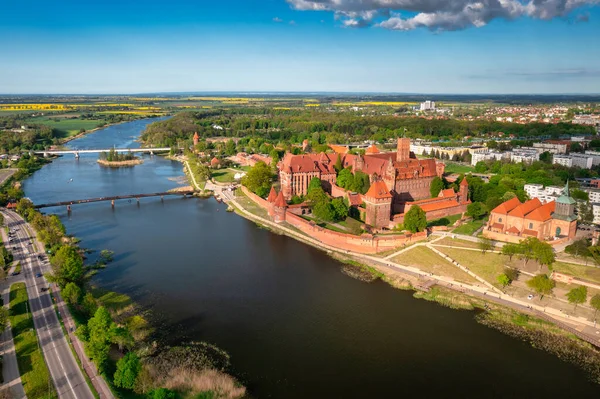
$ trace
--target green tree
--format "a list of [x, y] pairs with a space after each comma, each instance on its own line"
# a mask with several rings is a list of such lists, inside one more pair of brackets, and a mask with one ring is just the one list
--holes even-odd
[[225, 145], [225, 153], [229, 156], [235, 155], [236, 153], [236, 145], [234, 141], [232, 140], [228, 140]]
[[349, 208], [346, 204], [342, 198], [336, 198], [331, 201], [331, 202], [335, 215], [335, 220], [345, 220], [348, 216]]
[[61, 290], [61, 294], [66, 302], [71, 305], [78, 304], [81, 297], [82, 291], [81, 293], [81, 288], [74, 283], [70, 282]]
[[473, 217], [475, 219], [480, 219], [487, 214], [487, 210], [485, 205], [483, 203], [479, 202], [473, 202], [467, 206], [467, 210], [466, 214], [469, 216]]
[[576, 188], [571, 190], [570, 191], [570, 196], [576, 200], [585, 201], [589, 201], [589, 197], [588, 193], [582, 190]]
[[444, 189], [444, 183], [442, 179], [436, 176], [432, 181], [430, 187], [430, 193], [431, 197], [436, 197], [439, 195], [440, 191]]
[[541, 241], [536, 238], [529, 238], [525, 241], [530, 240], [533, 250], [533, 258], [537, 261], [541, 268], [543, 266], [547, 266], [550, 270], [552, 267], [552, 265], [555, 261], [555, 255], [554, 250], [550, 244], [546, 242]]
[[363, 172], [359, 171], [357, 171], [354, 175], [354, 180], [353, 185], [350, 189], [359, 193], [364, 194], [369, 190], [370, 186], [370, 182], [369, 175]]
[[482, 252], [482, 254], [484, 254], [488, 251], [493, 250], [491, 249], [495, 246], [492, 240], [486, 237], [481, 237], [479, 241], [479, 248]]
[[598, 310], [600, 310], [600, 294], [596, 294], [591, 298], [590, 303], [590, 305], [595, 309], [594, 318], [595, 320]]
[[520, 272], [518, 269], [508, 267], [504, 269], [504, 274], [509, 278], [510, 282], [516, 281], [519, 278]]
[[403, 224], [405, 229], [406, 229], [413, 233], [420, 232], [425, 230], [427, 225], [426, 214], [420, 207], [416, 206], [412, 206], [409, 210], [405, 215]]
[[252, 167], [242, 179], [242, 184], [248, 188], [252, 192], [261, 197], [265, 197], [270, 191], [273, 174], [272, 173], [271, 168], [261, 161], [259, 161]]
[[509, 285], [511, 282], [510, 278], [505, 274], [503, 273], [497, 276], [497, 281], [503, 288]]
[[326, 200], [327, 201], [320, 201], [314, 204], [312, 211], [313, 215], [317, 218], [324, 221], [334, 221], [336, 216], [335, 210], [330, 202]]
[[110, 333], [112, 329], [113, 322], [109, 313], [105, 308], [101, 306], [96, 311], [93, 317], [88, 322], [89, 339], [88, 339], [86, 347], [88, 354], [95, 362], [99, 369], [103, 370], [105, 363], [108, 358], [108, 354], [112, 338]]
[[140, 360], [135, 353], [129, 352], [117, 362], [117, 368], [114, 377], [114, 382], [115, 386], [127, 389], [134, 389], [136, 381], [142, 367]]
[[579, 287], [571, 289], [567, 294], [566, 296], [569, 302], [573, 304], [574, 304], [574, 309], [576, 309], [577, 305], [580, 304], [584, 303], [587, 299], [587, 287], [585, 286], [579, 286]]
[[318, 177], [314, 177], [310, 180], [309, 185], [307, 191], [307, 193], [311, 193], [310, 192], [315, 190], [316, 189], [321, 189], [322, 191], [322, 185], [321, 181]]
[[546, 295], [550, 294], [555, 286], [555, 282], [551, 279], [545, 274], [540, 274], [527, 281], [527, 285], [534, 290], [540, 295], [540, 300]]
[[512, 261], [513, 256], [520, 254], [522, 250], [521, 246], [518, 244], [508, 243], [503, 246], [501, 251], [503, 255], [508, 256], [510, 261]]
[[345, 168], [340, 171], [336, 179], [336, 184], [340, 187], [344, 188], [345, 189], [350, 189], [350, 187], [354, 186], [354, 176], [349, 168]]
[[76, 248], [68, 245], [63, 245], [50, 260], [53, 267], [54, 274], [54, 278], [59, 285], [64, 288], [67, 283], [72, 282], [79, 285], [82, 282], [84, 274], [83, 260]]

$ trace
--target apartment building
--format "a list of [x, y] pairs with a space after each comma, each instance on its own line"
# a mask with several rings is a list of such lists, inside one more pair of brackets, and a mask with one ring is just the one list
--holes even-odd
[[553, 164], [559, 164], [568, 167], [579, 167], [585, 169], [591, 169], [593, 164], [593, 157], [589, 155], [583, 154], [571, 154], [567, 155], [553, 155]]

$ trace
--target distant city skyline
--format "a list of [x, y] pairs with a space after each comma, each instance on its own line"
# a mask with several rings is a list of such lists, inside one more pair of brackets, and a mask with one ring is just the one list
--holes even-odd
[[421, 94], [600, 94], [600, 52], [598, 48], [600, 33], [600, 2], [596, 0], [563, 0], [524, 2], [517, 0], [454, 0], [450, 1], [386, 0], [248, 0], [144, 2], [143, 6], [112, 0], [89, 4], [67, 0], [60, 3], [38, 2], [12, 2], [4, 6], [5, 17], [0, 25], [0, 36], [10, 39], [0, 43], [0, 94], [125, 94], [193, 92], [339, 92]]

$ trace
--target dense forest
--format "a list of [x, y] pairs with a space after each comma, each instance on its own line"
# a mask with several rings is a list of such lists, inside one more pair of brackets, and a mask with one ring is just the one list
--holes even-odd
[[270, 108], [234, 108], [194, 112], [182, 112], [167, 120], [150, 124], [142, 135], [142, 140], [148, 144], [164, 146], [177, 146], [190, 141], [195, 131], [203, 138], [214, 137], [257, 137], [273, 143], [281, 142], [300, 143], [307, 138], [322, 144], [331, 144], [371, 140], [382, 143], [394, 138], [403, 136], [433, 140], [460, 140], [467, 136], [479, 137], [498, 132], [502, 132], [506, 135], [512, 134], [520, 138], [559, 137], [565, 135], [594, 134], [594, 128], [568, 123], [550, 124], [538, 123], [520, 124], [499, 122], [484, 120], [464, 121], [452, 119], [428, 119], [412, 117], [400, 117], [392, 115], [364, 115], [360, 112], [334, 112], [319, 110], [293, 110]]

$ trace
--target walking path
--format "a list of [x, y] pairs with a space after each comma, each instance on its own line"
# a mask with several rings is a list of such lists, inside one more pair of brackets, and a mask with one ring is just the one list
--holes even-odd
[[[600, 332], [595, 327], [595, 323], [581, 317], [572, 317], [556, 309], [537, 305], [511, 296], [500, 291], [488, 283], [477, 277], [478, 281], [482, 282], [483, 286], [458, 283], [451, 278], [426, 272], [413, 267], [401, 265], [390, 260], [396, 254], [383, 258], [349, 251], [330, 246], [289, 228], [253, 214], [248, 211], [232, 196], [224, 195], [224, 199], [236, 207], [242, 215], [263, 225], [269, 226], [303, 242], [328, 251], [342, 254], [375, 263], [386, 268], [403, 272], [421, 279], [430, 280], [435, 279], [439, 285], [464, 293], [479, 297], [522, 311], [531, 313], [540, 312], [555, 321], [572, 326], [581, 338], [596, 345], [600, 345]], [[460, 238], [475, 242], [479, 242], [478, 238], [460, 235]], [[454, 236], [450, 233], [442, 233], [443, 236]], [[430, 243], [422, 244], [436, 251], [432, 248]], [[400, 251], [400, 253], [413, 247], [409, 247]], [[464, 271], [471, 273], [466, 267]]]

